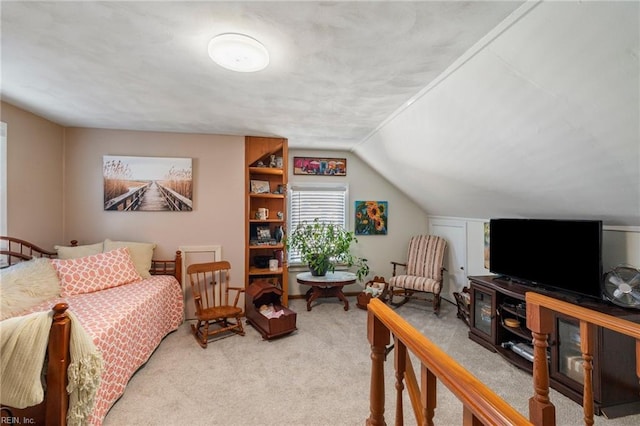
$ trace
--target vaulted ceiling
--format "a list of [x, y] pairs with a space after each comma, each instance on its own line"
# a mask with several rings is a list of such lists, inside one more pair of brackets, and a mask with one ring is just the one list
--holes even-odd
[[[2, 99], [65, 126], [288, 137], [291, 148], [351, 150], [433, 215], [485, 218], [499, 216], [603, 219], [607, 224], [640, 226], [639, 2], [456, 2], [452, 1], [378, 2], [2, 2]], [[237, 31], [259, 39], [271, 53], [270, 67], [257, 73], [234, 73], [218, 67], [207, 56], [207, 44], [212, 35]]]

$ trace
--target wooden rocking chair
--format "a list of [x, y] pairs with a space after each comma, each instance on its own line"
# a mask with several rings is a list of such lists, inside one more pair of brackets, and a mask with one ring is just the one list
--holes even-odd
[[[244, 311], [238, 305], [240, 294], [244, 292], [244, 288], [231, 286], [229, 280], [231, 267], [229, 261], [218, 261], [216, 262], [202, 263], [189, 265], [187, 269], [196, 310], [197, 324], [191, 326], [193, 334], [200, 345], [205, 349], [210, 338], [225, 332], [231, 332], [241, 335], [245, 334], [241, 320]], [[236, 291], [233, 303], [229, 303], [229, 291]]]
[[[418, 235], [411, 238], [409, 243], [407, 263], [391, 262], [393, 266], [393, 275], [389, 281], [389, 301], [392, 305], [397, 306], [405, 304], [411, 297], [432, 302], [435, 315], [439, 313], [441, 299], [440, 295], [442, 287], [444, 270], [444, 254], [447, 243], [443, 238], [431, 235]], [[397, 266], [405, 266], [405, 274], [399, 274], [395, 271]], [[399, 295], [403, 297], [401, 301], [396, 303], [393, 298]], [[424, 293], [431, 293], [433, 297], [427, 297]]]

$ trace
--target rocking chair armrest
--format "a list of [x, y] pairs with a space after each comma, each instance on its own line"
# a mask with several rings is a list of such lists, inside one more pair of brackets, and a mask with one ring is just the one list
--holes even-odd
[[398, 266], [402, 266], [406, 268], [407, 266], [407, 264], [406, 263], [402, 263], [393, 261], [389, 262], [393, 265], [393, 271], [392, 276], [395, 276], [396, 274], [396, 267]]
[[229, 286], [228, 289], [231, 290], [235, 290], [241, 293], [245, 291], [245, 288], [241, 287], [239, 287]]
[[196, 305], [198, 311], [201, 311], [203, 307], [202, 306], [202, 297], [199, 295], [195, 295], [194, 297], [194, 301]]
[[228, 289], [229, 290], [236, 290], [236, 297], [235, 295], [233, 306], [236, 307], [237, 307], [239, 300], [240, 294], [244, 293], [245, 292], [245, 288], [229, 286]]

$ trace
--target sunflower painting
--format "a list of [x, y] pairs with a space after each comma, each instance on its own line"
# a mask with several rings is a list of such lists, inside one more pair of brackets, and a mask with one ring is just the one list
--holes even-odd
[[355, 235], [386, 235], [388, 228], [388, 201], [355, 201]]

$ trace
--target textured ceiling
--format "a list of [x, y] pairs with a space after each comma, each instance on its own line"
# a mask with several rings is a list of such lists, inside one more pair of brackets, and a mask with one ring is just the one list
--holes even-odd
[[[474, 218], [517, 217], [599, 219], [610, 225], [640, 226], [640, 3], [636, 1], [531, 1], [307, 2], [1, 2], [2, 36], [1, 99], [65, 126], [220, 134], [288, 137], [290, 148], [352, 151], [431, 215]], [[242, 32], [261, 40], [272, 55], [268, 69], [248, 75], [218, 68], [206, 55], [209, 38], [225, 32]]]
[[[2, 99], [66, 126], [241, 135], [287, 136], [291, 148], [351, 149], [392, 113], [410, 99], [522, 3], [518, 2], [437, 2], [50, 2], [2, 2]], [[207, 57], [207, 43], [213, 35], [227, 32], [242, 32], [261, 40], [271, 53], [271, 65], [258, 73], [236, 73], [220, 68]]]

